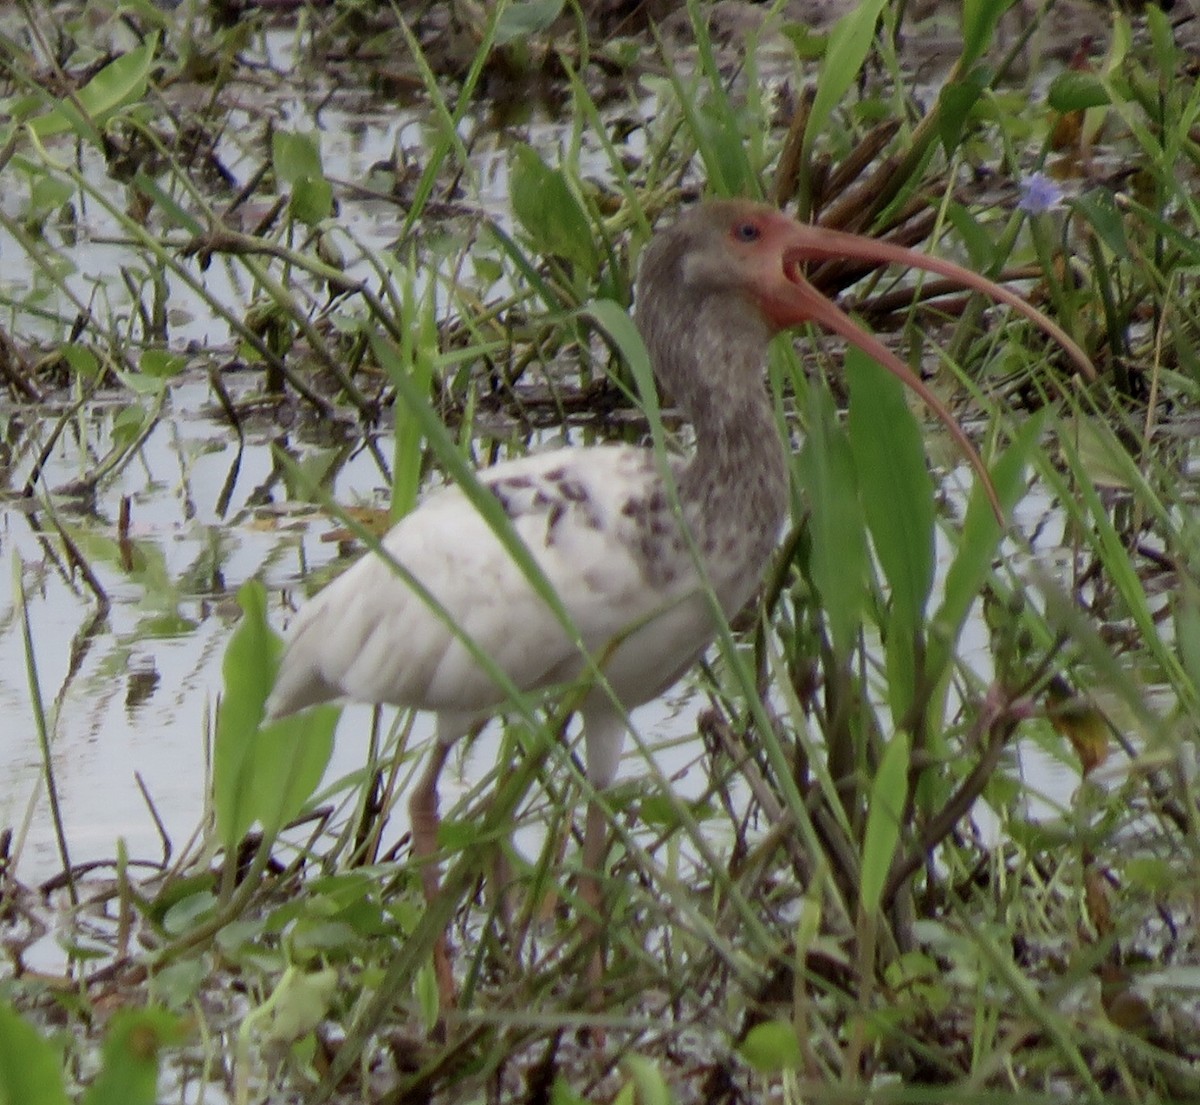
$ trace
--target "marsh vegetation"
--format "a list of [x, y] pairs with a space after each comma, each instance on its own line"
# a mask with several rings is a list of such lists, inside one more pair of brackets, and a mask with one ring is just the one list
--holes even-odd
[[[1196, 766], [1200, 702], [1200, 574], [1193, 405], [1200, 390], [1197, 34], [1191, 10], [1062, 1], [820, 4], [446, 3], [91, 3], [0, 5], [0, 371], [7, 586], [1, 606], [0, 1102], [309, 1101], [1192, 1101], [1200, 1099], [1200, 874]], [[546, 445], [607, 440], [688, 442], [688, 429], [648, 390], [627, 316], [636, 261], [654, 227], [702, 194], [764, 197], [800, 216], [948, 255], [1028, 295], [1087, 350], [1099, 377], [1091, 382], [1022, 320], [928, 280], [828, 263], [810, 275], [923, 372], [978, 442], [1008, 515], [1003, 529], [956, 452], [919, 409], [871, 398], [865, 366], [844, 374], [839, 343], [818, 336], [773, 347], [769, 376], [780, 431], [792, 444], [792, 520], [760, 596], [665, 702], [638, 715], [610, 812], [604, 983], [587, 993], [579, 967], [594, 953], [574, 898], [585, 785], [562, 696], [521, 702], [463, 753], [441, 838], [448, 894], [429, 911], [410, 863], [403, 799], [430, 733], [420, 717], [356, 707], [259, 725], [288, 615], [432, 486]], [[447, 923], [456, 949], [461, 1007], [441, 1017], [429, 954]]]

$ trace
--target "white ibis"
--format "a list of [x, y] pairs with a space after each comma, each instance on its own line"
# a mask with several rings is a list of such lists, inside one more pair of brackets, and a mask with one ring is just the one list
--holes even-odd
[[[799, 267], [807, 261], [846, 257], [929, 269], [1015, 307], [1057, 339], [1089, 374], [1087, 358], [1060, 330], [1018, 296], [963, 268], [904, 248], [794, 222], [776, 210], [749, 201], [716, 201], [697, 206], [650, 242], [637, 281], [637, 321], [658, 379], [695, 428], [695, 453], [672, 462], [673, 489], [668, 487], [652, 450], [621, 445], [563, 449], [497, 464], [479, 474], [558, 595], [593, 662], [601, 664], [610, 689], [594, 687], [581, 702], [587, 778], [598, 792], [611, 785], [624, 741], [623, 711], [657, 697], [684, 673], [715, 636], [714, 610], [702, 587], [710, 586], [727, 618], [750, 599], [776, 544], [788, 507], [788, 463], [761, 374], [767, 345], [778, 331], [812, 321], [843, 335], [900, 378], [945, 422], [995, 498], [981, 460], [944, 406], [901, 361], [808, 284]], [[367, 554], [299, 611], [266, 709], [272, 719], [339, 697], [436, 712], [436, 745], [410, 799], [413, 856], [421, 863], [426, 897], [437, 894], [438, 778], [452, 743], [503, 707], [504, 693], [467, 647], [383, 556]], [[417, 580], [512, 683], [525, 692], [561, 685], [590, 670], [581, 650], [462, 490], [451, 487], [429, 496], [383, 538], [385, 551]], [[584, 842], [582, 898], [595, 910], [607, 836], [602, 808], [590, 802]], [[443, 940], [434, 955], [442, 1001], [452, 1005], [455, 987]]]

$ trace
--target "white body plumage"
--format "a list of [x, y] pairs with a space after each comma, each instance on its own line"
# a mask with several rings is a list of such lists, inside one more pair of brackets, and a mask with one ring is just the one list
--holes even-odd
[[[595, 687], [585, 704], [589, 778], [599, 788], [611, 782], [619, 756], [623, 724], [611, 694], [628, 710], [658, 695], [687, 669], [714, 632], [712, 603], [702, 591], [700, 572], [681, 533], [652, 452], [624, 445], [555, 451], [502, 463], [480, 474], [481, 481], [497, 497], [548, 582], [556, 590], [585, 649], [602, 665], [610, 689]], [[505, 694], [450, 626], [381, 556], [367, 555], [321, 591], [295, 618], [279, 679], [267, 705], [273, 717], [335, 698], [394, 704], [438, 712], [440, 740], [450, 742], [501, 706]], [[588, 666], [576, 642], [466, 495], [450, 486], [429, 496], [384, 537], [383, 548], [435, 597], [455, 625], [523, 691], [563, 683], [578, 677]], [[741, 577], [710, 580], [727, 614], [745, 603], [757, 579], [742, 572]]]

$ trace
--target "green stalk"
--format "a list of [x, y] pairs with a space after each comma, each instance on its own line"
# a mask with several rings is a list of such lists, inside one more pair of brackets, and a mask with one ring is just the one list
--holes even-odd
[[80, 904], [61, 811], [51, 751], [51, 739], [38, 672], [23, 575], [23, 562], [16, 555], [13, 560], [12, 582], [21, 621], [27, 681], [35, 728], [42, 759], [43, 776], [57, 845], [70, 901], [74, 908]]

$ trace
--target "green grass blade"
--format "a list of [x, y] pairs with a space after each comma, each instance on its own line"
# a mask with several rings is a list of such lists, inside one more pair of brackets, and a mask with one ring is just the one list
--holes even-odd
[[873, 915], [880, 905], [882, 892], [897, 847], [908, 790], [909, 742], [906, 734], [900, 730], [888, 741], [871, 787], [870, 804], [862, 852], [860, 892], [860, 905], [864, 916]]
[[851, 392], [848, 430], [862, 491], [864, 507], [877, 555], [893, 594], [893, 616], [902, 618], [901, 630], [913, 632], [923, 616], [933, 579], [934, 559], [934, 487], [929, 472], [920, 428], [907, 403], [903, 385], [859, 350], [848, 350], [845, 364]]
[[1200, 595], [1194, 581], [1174, 603], [1175, 635], [1180, 656], [1180, 662], [1195, 688], [1200, 689]]
[[812, 540], [811, 567], [814, 583], [821, 596], [834, 651], [840, 657], [846, 657], [853, 648], [858, 634], [867, 593], [868, 561], [864, 522], [853, 455], [848, 437], [838, 423], [831, 398], [826, 388], [811, 386], [807, 437], [796, 468], [808, 494]]
[[[975, 483], [954, 558], [947, 572], [942, 601], [931, 622], [928, 667], [931, 678], [940, 679], [951, 660], [968, 614], [992, 568], [992, 564], [1001, 535], [1000, 526], [981, 486]], [[1032, 451], [1039, 447], [1049, 413], [1048, 407], [1020, 425], [1012, 443], [992, 468], [992, 479], [1002, 506], [1009, 517], [1023, 494], [1025, 469]]]
[[965, 69], [970, 66], [990, 48], [997, 24], [1004, 14], [1016, 0], [962, 0], [962, 26], [963, 48], [960, 65]]
[[[404, 374], [415, 389], [427, 395], [432, 384], [438, 352], [437, 322], [432, 298], [434, 286], [430, 281], [424, 301], [417, 303], [415, 274], [410, 272], [402, 290], [401, 345], [396, 357], [385, 359], [383, 366], [395, 386], [397, 374]], [[390, 519], [393, 524], [413, 509], [419, 496], [425, 446], [420, 427], [408, 406], [402, 403], [394, 407], [393, 464]]]
[[802, 142], [801, 164], [804, 168], [809, 165], [817, 136], [825, 129], [835, 109], [855, 82], [870, 50], [878, 20], [887, 0], [864, 0], [859, 6], [841, 18], [831, 32]]
[[689, 0], [688, 9], [695, 38], [701, 70], [707, 83], [707, 94], [700, 103], [697, 111], [688, 113], [709, 176], [710, 184], [716, 183], [718, 194], [732, 196], [760, 196], [761, 188], [747, 153], [747, 143], [738, 121], [738, 114], [726, 89], [725, 82], [713, 51], [707, 13], [702, 13], [697, 0]]
[[42, 773], [61, 862], [66, 873], [69, 896], [73, 905], [78, 901], [69, 849], [55, 774], [51, 743], [52, 729], [46, 712], [35, 652], [26, 591], [22, 574], [23, 566], [20, 557], [13, 557], [13, 589], [20, 620], [28, 686], [42, 763]]
[[75, 94], [64, 99], [46, 114], [28, 123], [29, 131], [39, 140], [72, 131], [88, 142], [94, 138], [96, 128], [100, 128], [121, 108], [140, 100], [145, 94], [157, 49], [158, 37], [155, 33], [146, 42], [111, 62], [103, 68]]
[[886, 635], [889, 694], [894, 719], [906, 717], [917, 689], [926, 607], [934, 574], [934, 488], [928, 470], [920, 428], [908, 406], [902, 384], [859, 350], [848, 350], [845, 363], [851, 390], [849, 434], [862, 492], [863, 505], [876, 555], [892, 593]]

